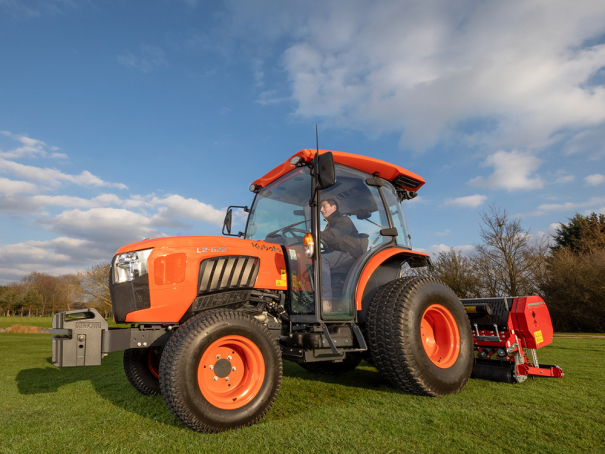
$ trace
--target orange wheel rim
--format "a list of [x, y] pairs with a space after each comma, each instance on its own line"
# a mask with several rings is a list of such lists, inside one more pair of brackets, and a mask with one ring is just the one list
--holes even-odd
[[420, 331], [422, 343], [424, 350], [431, 362], [438, 367], [443, 369], [451, 367], [457, 361], [460, 351], [460, 333], [456, 322], [450, 311], [440, 304], [433, 304], [426, 309], [422, 317]]
[[259, 392], [263, 383], [265, 374], [265, 363], [261, 351], [253, 341], [244, 337], [232, 335], [223, 337], [212, 343], [203, 354], [198, 369], [198, 383], [203, 396], [211, 404], [218, 408], [228, 410], [240, 408], [249, 403]]
[[159, 369], [158, 365], [159, 363], [159, 359], [155, 348], [151, 347], [148, 351], [148, 356], [147, 361], [149, 369], [152, 374], [155, 378], [159, 378]]

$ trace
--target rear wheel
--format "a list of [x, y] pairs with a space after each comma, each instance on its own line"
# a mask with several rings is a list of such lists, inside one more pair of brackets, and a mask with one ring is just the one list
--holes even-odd
[[299, 363], [300, 366], [309, 372], [322, 374], [335, 375], [352, 371], [360, 364], [361, 358], [352, 354], [347, 354], [344, 360], [340, 362], [332, 361], [326, 361], [306, 363]]
[[469, 379], [473, 364], [473, 353], [472, 334], [465, 310], [452, 290], [435, 278], [409, 277], [393, 281], [381, 287], [372, 300], [368, 315], [368, 331], [371, 354], [380, 373], [396, 387], [407, 392], [422, 395], [438, 396], [456, 393], [463, 389]]
[[168, 407], [178, 420], [192, 429], [201, 432], [217, 432], [246, 426], [256, 423], [268, 412], [276, 398], [281, 384], [282, 370], [281, 354], [277, 344], [267, 329], [250, 315], [238, 311], [222, 310], [195, 316], [182, 325], [169, 340], [164, 350], [160, 366], [160, 384], [163, 397]]
[[160, 393], [159, 376], [159, 366], [162, 353], [162, 347], [152, 347], [145, 349], [128, 349], [124, 351], [123, 363], [126, 376], [128, 380], [135, 389], [144, 395], [156, 395]]

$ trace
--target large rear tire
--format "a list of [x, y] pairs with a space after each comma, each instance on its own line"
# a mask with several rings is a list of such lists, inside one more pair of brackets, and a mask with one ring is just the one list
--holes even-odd
[[253, 316], [242, 312], [230, 310], [218, 310], [211, 313], [196, 315], [183, 324], [169, 340], [163, 352], [160, 367], [160, 384], [162, 395], [169, 409], [180, 422], [192, 429], [201, 432], [218, 432], [248, 426], [257, 422], [269, 411], [277, 396], [281, 384], [282, 372], [281, 352], [276, 342], [265, 326], [260, 324]]
[[162, 354], [162, 347], [152, 347], [144, 349], [128, 349], [124, 351], [123, 361], [124, 369], [127, 378], [131, 385], [139, 392], [144, 395], [156, 395], [160, 393], [159, 374], [159, 368], [160, 358]]
[[361, 363], [361, 358], [353, 354], [347, 354], [344, 360], [340, 362], [332, 361], [327, 361], [304, 363], [299, 363], [300, 366], [309, 372], [314, 373], [332, 375], [336, 375], [353, 371]]
[[433, 396], [440, 396], [457, 393], [463, 389], [471, 374], [473, 363], [473, 350], [472, 335], [467, 315], [462, 305], [452, 290], [437, 279], [420, 277], [408, 277], [393, 281], [381, 287], [374, 297], [369, 308], [367, 328], [371, 353], [378, 370], [394, 387], [413, 394]]

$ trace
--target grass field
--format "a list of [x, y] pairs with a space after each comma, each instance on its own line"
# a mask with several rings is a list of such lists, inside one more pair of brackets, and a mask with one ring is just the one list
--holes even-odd
[[407, 395], [389, 387], [373, 367], [364, 363], [355, 371], [340, 377], [314, 376], [294, 364], [285, 363], [283, 381], [279, 397], [269, 414], [258, 424], [248, 428], [214, 435], [194, 433], [180, 425], [167, 409], [161, 397], [146, 397], [139, 394], [129, 385], [123, 372], [121, 352], [111, 353], [100, 367], [57, 369], [50, 362], [51, 334], [1, 334], [0, 339], [0, 452], [104, 451], [109, 452], [387, 452], [561, 452], [576, 451], [603, 452], [605, 448], [605, 339], [555, 339], [554, 344], [539, 351], [540, 362], [561, 365], [566, 375], [561, 379], [531, 379], [517, 386], [471, 379], [461, 394], [442, 398], [429, 398]]

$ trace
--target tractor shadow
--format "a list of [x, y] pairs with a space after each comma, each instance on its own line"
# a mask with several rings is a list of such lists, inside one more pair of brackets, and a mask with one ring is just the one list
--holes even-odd
[[[111, 354], [104, 361], [102, 366], [59, 368], [52, 366], [51, 357], [47, 358], [50, 367], [27, 369], [20, 370], [16, 377], [17, 391], [23, 395], [35, 395], [61, 392], [61, 388], [74, 385], [80, 388], [91, 385], [98, 396], [120, 409], [172, 426], [185, 429], [172, 415], [166, 406], [161, 396], [143, 396], [134, 389], [127, 380], [122, 367], [122, 355]], [[355, 390], [361, 388], [384, 393], [401, 393], [390, 386], [370, 364], [363, 362], [356, 370], [338, 375], [330, 375], [310, 373], [294, 363], [284, 361], [284, 378], [280, 392], [274, 407], [279, 407], [279, 420], [300, 415], [301, 409], [305, 408], [304, 402], [311, 406], [316, 405], [339, 405], [348, 400], [350, 396], [355, 394]], [[73, 400], [71, 396], [66, 396], [66, 405], [80, 405], [77, 400]], [[295, 401], [297, 404], [293, 406], [287, 403]], [[271, 420], [272, 411], [266, 416]], [[87, 401], [80, 404], [91, 405]]]
[[374, 390], [397, 392], [379, 373], [374, 366], [364, 361], [353, 371], [337, 374], [332, 374], [312, 373], [304, 369], [299, 365], [288, 361], [284, 361], [284, 376], [312, 382], [319, 382], [327, 384], [333, 384], [341, 386]]
[[[178, 428], [188, 430], [174, 418], [166, 406], [161, 396], [145, 396], [137, 392], [130, 384], [126, 378], [122, 364], [122, 355], [118, 353], [105, 358], [102, 366], [78, 367], [58, 368], [53, 366], [50, 356], [47, 360], [51, 367], [28, 369], [24, 369], [18, 372], [16, 379], [18, 392], [23, 395], [31, 395], [55, 393], [62, 392], [62, 388], [74, 385], [81, 389], [87, 387], [89, 382], [99, 397], [117, 407], [128, 412]], [[91, 406], [90, 402], [75, 400], [72, 395], [82, 395], [81, 391], [66, 395], [65, 400], [65, 406]]]

